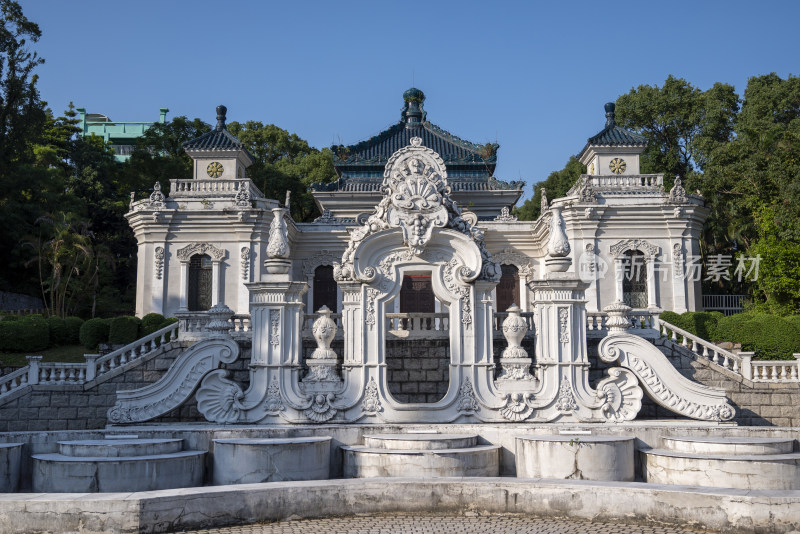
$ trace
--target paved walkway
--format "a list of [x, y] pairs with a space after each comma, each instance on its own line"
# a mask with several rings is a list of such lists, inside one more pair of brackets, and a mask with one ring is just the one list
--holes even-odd
[[443, 516], [414, 516], [392, 515], [291, 521], [214, 529], [190, 531], [194, 534], [448, 534], [520, 534], [524, 533], [537, 534], [686, 534], [695, 533], [699, 531], [657, 526], [641, 526], [619, 525], [581, 520], [549, 519], [509, 515], [497, 515], [485, 517]]

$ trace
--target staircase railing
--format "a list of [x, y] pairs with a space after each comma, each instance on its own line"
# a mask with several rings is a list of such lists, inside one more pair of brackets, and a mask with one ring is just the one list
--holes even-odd
[[69, 384], [80, 385], [98, 378], [132, 361], [142, 358], [170, 340], [177, 340], [179, 323], [173, 323], [165, 327], [103, 356], [96, 354], [85, 354], [86, 363], [50, 362], [42, 362], [42, 355], [26, 356], [28, 364], [0, 378], [0, 400], [25, 386], [44, 385], [62, 385]]
[[800, 353], [794, 354], [795, 361], [787, 360], [753, 360], [754, 352], [745, 352], [733, 353], [669, 323], [659, 319], [657, 328], [661, 337], [668, 339], [677, 345], [681, 346], [693, 353], [698, 359], [702, 359], [726, 369], [754, 382], [800, 382]]

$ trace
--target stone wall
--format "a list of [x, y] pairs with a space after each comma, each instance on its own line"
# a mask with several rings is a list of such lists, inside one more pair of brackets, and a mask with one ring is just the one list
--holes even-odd
[[0, 311], [7, 311], [32, 310], [38, 311], [44, 308], [43, 302], [40, 298], [22, 294], [0, 291]]
[[388, 390], [396, 401], [402, 403], [435, 403], [444, 397], [449, 387], [450, 352], [448, 339], [440, 340], [393, 340], [387, 343], [386, 361], [388, 372]]

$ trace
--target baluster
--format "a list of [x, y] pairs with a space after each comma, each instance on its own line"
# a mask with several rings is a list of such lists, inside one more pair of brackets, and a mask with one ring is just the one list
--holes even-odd
[[683, 335], [681, 345], [688, 348], [688, 339], [686, 335]]
[[692, 349], [691, 349], [693, 353], [698, 354], [699, 350], [698, 349], [698, 344], [696, 340], [692, 340]]
[[84, 367], [82, 367], [79, 369], [78, 376], [78, 381], [82, 383], [83, 382], [85, 382], [85, 371], [86, 371]]
[[706, 359], [709, 359], [708, 346], [704, 345], [703, 346], [703, 352], [702, 356]]
[[766, 366], [762, 365], [760, 365], [759, 368], [759, 377], [761, 380], [765, 380], [766, 378]]
[[781, 380], [785, 379], [785, 367], [782, 363], [779, 367], [778, 372], [778, 379]]
[[729, 369], [729, 359], [727, 353], [722, 356], [724, 356], [723, 365], [724, 368]]
[[673, 342], [677, 342], [677, 334], [675, 330], [676, 329], [671, 329], [671, 339]]
[[59, 383], [63, 383], [65, 382], [67, 377], [66, 375], [66, 371], [63, 367], [60, 369], [59, 376]]
[[733, 372], [738, 374], [739, 372], [739, 361], [735, 359], [733, 361], [733, 366], [732, 370]]
[[798, 365], [796, 364], [791, 366], [791, 378], [794, 380], [798, 380]]
[[67, 380], [70, 382], [74, 382], [75, 380], [75, 370], [74, 368], [70, 368], [68, 373]]
[[3, 382], [1, 386], [0, 384], [0, 394], [2, 394], [8, 392], [8, 389], [7, 382]]
[[118, 365], [125, 365], [128, 361], [127, 352], [129, 351], [122, 351], [119, 356], [120, 360]]
[[712, 361], [717, 364], [719, 363], [719, 353], [717, 350], [713, 349], [713, 356]]
[[108, 367], [109, 371], [115, 368], [116, 368], [116, 358], [113, 357], [108, 359]]

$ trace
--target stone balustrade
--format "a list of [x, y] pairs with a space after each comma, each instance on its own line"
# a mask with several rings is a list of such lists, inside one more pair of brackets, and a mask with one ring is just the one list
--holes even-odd
[[134, 342], [102, 356], [94, 355], [85, 355], [87, 360], [86, 367], [86, 381], [92, 380], [102, 375], [139, 358], [153, 351], [161, 345], [166, 343], [170, 340], [178, 339], [180, 323], [173, 323]]
[[[179, 321], [179, 339], [186, 341], [196, 341], [207, 338], [209, 332], [206, 327], [212, 319], [206, 311], [199, 312], [182, 312], [175, 314]], [[231, 328], [230, 334], [236, 339], [248, 339], [252, 337], [252, 331], [251, 318], [250, 314], [235, 314], [229, 321]]]
[[37, 382], [31, 382], [29, 377], [29, 383], [33, 383], [53, 385], [74, 384], [83, 384], [86, 380], [87, 363], [81, 363], [43, 362], [39, 364], [38, 372], [39, 376]]
[[800, 382], [800, 353], [793, 354], [795, 361], [756, 361], [750, 360], [752, 380], [758, 382]]
[[441, 313], [386, 313], [387, 330], [396, 337], [403, 338], [423, 338], [428, 339], [445, 338], [449, 337], [449, 312], [443, 312]]
[[36, 355], [25, 356], [29, 364], [0, 378], [0, 399], [27, 386], [42, 385], [78, 385], [86, 383], [144, 356], [171, 340], [177, 339], [179, 323], [174, 323], [119, 349], [102, 356], [95, 354], [85, 354], [86, 363], [51, 362], [42, 362], [42, 356]]
[[251, 198], [264, 198], [263, 194], [250, 179], [172, 179], [170, 182], [170, 197], [174, 199], [206, 198], [213, 197], [230, 197], [235, 196], [244, 183], [248, 183]]
[[[631, 323], [631, 329], [635, 330], [648, 329], [657, 329], [659, 313], [644, 309], [634, 309], [629, 312], [628, 317]], [[604, 312], [587, 312], [587, 331], [590, 336], [605, 335], [608, 330], [607, 324], [608, 314]]]
[[747, 365], [743, 365], [743, 357], [721, 348], [697, 336], [659, 319], [658, 328], [660, 336], [667, 338], [692, 352], [699, 359], [703, 359], [735, 373], [740, 374], [746, 378], [751, 379], [750, 372], [751, 368], [748, 360]]
[[0, 378], [0, 397], [4, 396], [27, 386], [28, 384], [29, 366], [25, 366], [1, 377]]
[[589, 179], [589, 185], [595, 189], [647, 189], [662, 190], [664, 183], [662, 174], [640, 174], [638, 175], [588, 175]]

